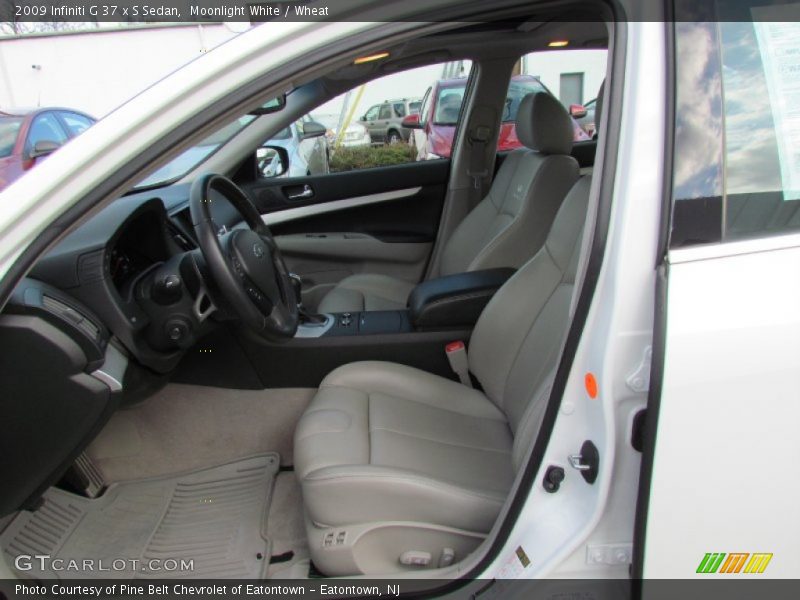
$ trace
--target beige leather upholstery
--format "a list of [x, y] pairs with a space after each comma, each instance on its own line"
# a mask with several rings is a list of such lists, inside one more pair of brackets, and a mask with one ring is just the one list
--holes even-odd
[[512, 439], [504, 414], [481, 393], [455, 382], [398, 364], [382, 362], [359, 362], [336, 369], [325, 378], [315, 399], [301, 420], [295, 435], [295, 470], [303, 485], [306, 510], [314, 523], [328, 525], [391, 520], [428, 522], [474, 531], [489, 531], [513, 478], [511, 455]]
[[[564, 197], [579, 176], [578, 163], [570, 155], [573, 134], [571, 118], [559, 101], [543, 91], [525, 96], [519, 108], [516, 127], [518, 138], [528, 147], [513, 151], [506, 157], [487, 195], [464, 219], [454, 231], [443, 250], [438, 276], [497, 267], [518, 268], [539, 250]], [[319, 312], [337, 312], [404, 308], [414, 284], [379, 275], [356, 275], [346, 278], [325, 296], [318, 307]]]
[[415, 284], [385, 275], [375, 274], [360, 274], [348, 277], [343, 280], [323, 298], [318, 308], [319, 312], [332, 313], [363, 311], [396, 310], [405, 308], [407, 299]]
[[[456, 531], [486, 534], [495, 520], [518, 469], [540, 426], [550, 383], [566, 328], [591, 180], [583, 177], [575, 184], [560, 209], [543, 247], [495, 294], [478, 321], [469, 347], [469, 365], [484, 392], [415, 369], [391, 363], [363, 362], [347, 365], [329, 373], [297, 427], [295, 441], [295, 468], [303, 490], [312, 558], [317, 567], [330, 576], [374, 572], [388, 564], [401, 569], [400, 555], [417, 549], [414, 535], [399, 536], [385, 524], [401, 521], [406, 532], [417, 527], [435, 567], [437, 555], [445, 553]], [[369, 552], [359, 551], [359, 538], [350, 532], [371, 530]], [[327, 534], [344, 540], [341, 546], [324, 546]]]

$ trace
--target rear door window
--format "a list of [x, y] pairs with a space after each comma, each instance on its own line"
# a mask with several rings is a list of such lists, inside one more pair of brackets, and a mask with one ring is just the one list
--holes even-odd
[[[767, 20], [752, 22], [728, 20], [721, 13], [715, 23], [677, 23], [675, 31], [677, 57], [693, 57], [676, 60], [676, 110], [671, 247], [724, 242], [786, 234], [800, 230], [800, 112], [797, 108], [800, 97], [800, 52], [796, 43], [800, 36], [800, 23]], [[758, 8], [753, 8], [753, 17], [758, 18]]]
[[386, 105], [382, 105], [379, 114], [379, 119], [383, 120], [386, 119], [390, 119], [394, 116], [392, 112], [392, 106], [388, 104], [384, 104]]

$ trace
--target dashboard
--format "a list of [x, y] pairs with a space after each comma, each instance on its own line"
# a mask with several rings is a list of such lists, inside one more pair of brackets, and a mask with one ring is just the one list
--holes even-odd
[[[188, 346], [203, 332], [202, 319], [193, 318], [192, 309], [196, 294], [206, 285], [200, 271], [204, 263], [196, 242], [188, 204], [189, 185], [173, 185], [154, 192], [143, 191], [119, 198], [72, 232], [38, 261], [29, 277], [52, 286], [74, 298], [92, 311], [141, 364], [159, 373], [167, 373], [175, 367]], [[220, 195], [213, 204], [213, 217], [220, 230], [231, 229], [239, 224], [241, 218], [231, 204]], [[158, 297], [158, 284], [168, 271], [180, 278], [183, 295], [165, 301]], [[176, 340], [172, 337], [176, 331], [182, 334]]]

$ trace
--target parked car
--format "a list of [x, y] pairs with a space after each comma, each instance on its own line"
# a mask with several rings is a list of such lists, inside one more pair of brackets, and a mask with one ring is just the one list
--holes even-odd
[[96, 120], [87, 114], [73, 109], [50, 107], [38, 108], [0, 109], [0, 190], [32, 168], [47, 156], [92, 125]]
[[397, 143], [401, 141], [408, 141], [411, 133], [410, 129], [403, 126], [402, 122], [405, 117], [420, 113], [422, 101], [417, 98], [412, 99], [402, 98], [403, 99], [388, 100], [370, 107], [358, 121], [369, 129], [372, 141], [379, 143]]
[[[426, 160], [450, 157], [454, 135], [461, 108], [466, 82], [464, 78], [437, 80], [426, 93], [421, 113], [404, 119], [403, 126], [414, 131], [414, 142], [418, 148], [417, 160]], [[521, 143], [517, 137], [515, 123], [519, 105], [525, 95], [542, 91], [551, 93], [537, 77], [526, 75], [517, 75], [511, 79], [504, 109], [497, 147], [498, 151], [505, 151], [521, 147]], [[574, 130], [574, 141], [581, 141], [591, 139], [573, 118]]]
[[596, 136], [595, 112], [596, 98], [595, 98], [582, 105], [570, 105], [570, 113], [586, 133], [586, 134], [592, 138]]
[[327, 128], [326, 135], [328, 145], [331, 150], [337, 145], [343, 147], [348, 147], [369, 146], [371, 143], [371, 137], [369, 131], [362, 123], [355, 121], [350, 122], [341, 138], [337, 140], [339, 124], [339, 115], [314, 115], [312, 118], [323, 125]]
[[[315, 121], [310, 116], [305, 115], [268, 140], [257, 153], [258, 167], [263, 177], [274, 177], [278, 176], [291, 177], [325, 174], [329, 172], [329, 150], [326, 135], [327, 130], [324, 125]], [[288, 167], [278, 160], [274, 151], [268, 147], [280, 147], [285, 149], [288, 155]]]

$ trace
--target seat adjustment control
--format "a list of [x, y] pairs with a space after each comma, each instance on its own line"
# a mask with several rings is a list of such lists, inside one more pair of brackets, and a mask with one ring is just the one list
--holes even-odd
[[411, 566], [426, 566], [430, 564], [431, 558], [430, 552], [410, 550], [402, 553], [399, 560], [401, 564]]

